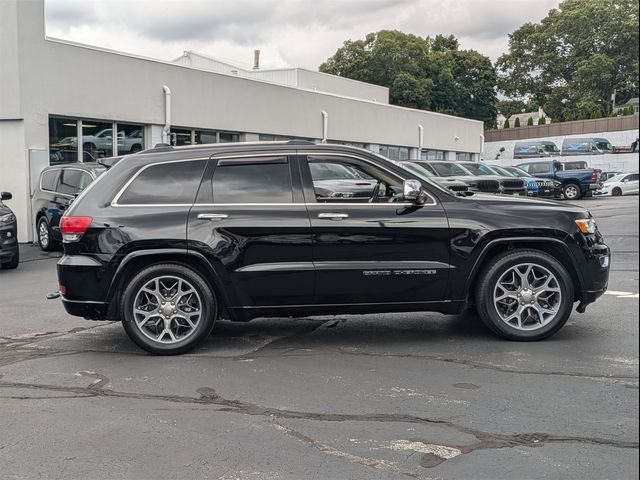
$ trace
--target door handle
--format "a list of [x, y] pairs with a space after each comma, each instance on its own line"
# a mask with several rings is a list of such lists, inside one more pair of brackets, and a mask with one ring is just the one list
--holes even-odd
[[344, 213], [322, 213], [318, 214], [318, 219], [327, 219], [337, 221], [348, 218], [349, 216], [348, 214]]
[[204, 213], [202, 213], [197, 215], [197, 218], [200, 219], [214, 221], [220, 220], [228, 218], [227, 214]]

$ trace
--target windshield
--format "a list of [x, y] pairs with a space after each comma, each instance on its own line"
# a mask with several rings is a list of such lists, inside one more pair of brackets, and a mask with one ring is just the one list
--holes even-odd
[[560, 152], [560, 150], [554, 143], [550, 143], [548, 144], [546, 143], [542, 145], [545, 152]]
[[530, 175], [525, 171], [516, 167], [506, 167], [505, 169], [510, 172], [511, 172], [513, 176], [517, 177], [522, 178], [530, 177]]
[[496, 175], [496, 173], [490, 168], [485, 165], [474, 163], [464, 163], [464, 167], [470, 171], [473, 175], [477, 176]]
[[613, 148], [610, 142], [605, 139], [597, 139], [595, 143], [598, 149], [601, 150], [609, 151]]
[[472, 175], [470, 171], [466, 170], [465, 168], [457, 164], [451, 163], [433, 163], [429, 165], [431, 165], [439, 176], [445, 177], [454, 176], [467, 176]]
[[491, 166], [491, 169], [502, 175], [510, 177], [516, 177], [518, 176], [514, 173], [504, 168], [497, 166]]
[[613, 183], [621, 181], [627, 174], [618, 174], [608, 179], [605, 183]]
[[310, 163], [309, 166], [314, 180], [332, 180], [343, 179], [356, 180], [360, 178], [353, 171], [342, 165], [331, 163]]
[[414, 173], [420, 176], [430, 177], [434, 177], [434, 175], [426, 169], [423, 167], [415, 163], [407, 162], [400, 162], [400, 166], [401, 166]]

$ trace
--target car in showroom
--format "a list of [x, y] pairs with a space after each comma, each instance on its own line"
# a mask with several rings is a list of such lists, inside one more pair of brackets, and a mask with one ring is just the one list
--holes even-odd
[[[65, 251], [57, 266], [59, 291], [67, 313], [95, 320], [121, 320], [126, 333], [139, 347], [156, 354], [180, 354], [191, 350], [211, 334], [216, 318], [244, 321], [259, 317], [294, 317], [328, 314], [359, 314], [407, 311], [433, 311], [455, 315], [474, 305], [484, 323], [497, 334], [510, 340], [529, 341], [544, 339], [560, 330], [576, 305], [579, 313], [605, 292], [608, 283], [610, 252], [590, 213], [579, 206], [524, 197], [481, 194], [462, 197], [372, 152], [349, 146], [292, 141], [273, 143], [244, 143], [152, 149], [123, 158], [82, 192], [65, 212], [59, 224]], [[337, 198], [315, 192], [313, 163], [344, 164], [377, 182], [369, 197]]]
[[81, 162], [47, 167], [41, 173], [36, 187], [32, 196], [32, 205], [38, 245], [44, 251], [52, 251], [60, 248], [62, 239], [59, 229], [59, 222], [64, 212], [75, 198], [81, 192], [103, 173], [108, 169], [107, 165], [95, 162]]
[[15, 214], [4, 202], [12, 199], [12, 194], [9, 192], [0, 192], [0, 268], [7, 269], [14, 269], [18, 267], [20, 258], [17, 237], [17, 220]]
[[614, 176], [605, 181], [602, 185], [602, 189], [596, 193], [599, 195], [606, 196], [612, 196], [635, 195], [639, 194], [639, 172], [633, 172], [631, 173], [625, 173]]

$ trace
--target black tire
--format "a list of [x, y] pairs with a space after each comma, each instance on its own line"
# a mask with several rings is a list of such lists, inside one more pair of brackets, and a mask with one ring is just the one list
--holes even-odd
[[622, 190], [618, 187], [617, 187], [612, 190], [612, 196], [622, 196]]
[[581, 189], [579, 185], [574, 183], [569, 183], [563, 186], [563, 195], [566, 200], [578, 200], [582, 197], [582, 193]]
[[130, 152], [131, 153], [136, 153], [141, 151], [142, 150], [142, 146], [139, 144], [135, 144], [131, 147]]
[[38, 220], [37, 225], [37, 235], [38, 243], [42, 251], [48, 252], [53, 251], [59, 248], [59, 243], [53, 237], [52, 231], [46, 217], [43, 216]]
[[[571, 314], [574, 301], [574, 287], [572, 278], [566, 269], [557, 259], [546, 253], [536, 250], [518, 249], [503, 253], [493, 258], [479, 276], [476, 292], [476, 304], [479, 316], [488, 328], [502, 338], [518, 341], [535, 341], [544, 339], [554, 334], [564, 325]], [[494, 303], [494, 291], [501, 276], [511, 268], [522, 263], [528, 263], [536, 265], [548, 270], [556, 277], [561, 294], [561, 298], [557, 308], [557, 314], [546, 324], [536, 329], [528, 330], [520, 330], [505, 322], [499, 314]]]
[[10, 261], [2, 263], [0, 266], [4, 269], [16, 269], [19, 265], [19, 251], [17, 250], [15, 255]]
[[[121, 307], [123, 327], [129, 338], [141, 348], [156, 355], [176, 355], [189, 352], [210, 335], [217, 315], [217, 304], [216, 299], [209, 285], [201, 275], [190, 268], [176, 264], [157, 264], [146, 268], [138, 273], [128, 284], [122, 297]], [[188, 337], [175, 341], [175, 343], [165, 344], [147, 337], [136, 324], [133, 311], [134, 302], [140, 289], [153, 279], [162, 276], [177, 277], [190, 283], [196, 291], [200, 301], [201, 316], [192, 332]]]

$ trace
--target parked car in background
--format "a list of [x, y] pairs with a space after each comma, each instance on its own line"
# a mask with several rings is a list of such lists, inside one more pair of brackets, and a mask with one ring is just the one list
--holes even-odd
[[425, 177], [429, 180], [439, 185], [452, 191], [461, 193], [469, 191], [469, 185], [462, 181], [449, 177], [440, 177], [435, 175], [424, 167], [413, 161], [402, 161], [397, 163], [420, 177]]
[[602, 190], [598, 192], [599, 195], [608, 196], [613, 196], [632, 195], [639, 194], [639, 174], [637, 171], [632, 173], [620, 174], [609, 179], [603, 183]]
[[17, 240], [17, 219], [13, 212], [4, 202], [12, 199], [12, 194], [8, 192], [0, 192], [0, 267], [4, 269], [14, 269], [18, 267], [19, 263], [19, 248]]
[[554, 142], [550, 141], [520, 141], [522, 142], [515, 142], [513, 158], [516, 159], [521, 159], [543, 157], [556, 156], [560, 155], [560, 150]]
[[316, 195], [326, 198], [340, 198], [344, 199], [357, 198], [369, 198], [377, 182], [369, 178], [365, 178], [347, 166], [336, 162], [332, 163], [326, 162], [314, 162], [310, 164], [313, 175]]
[[[557, 199], [561, 199], [563, 196], [563, 192], [562, 183], [554, 179], [533, 177], [523, 170], [517, 167], [509, 166], [501, 167], [501, 169], [506, 171], [517, 177], [525, 179], [532, 179], [537, 182], [538, 190], [538, 195], [544, 197], [551, 197]], [[552, 192], [549, 194], [549, 189]]]
[[585, 138], [566, 138], [563, 140], [561, 152], [561, 156], [580, 155], [588, 155], [609, 153], [613, 153], [613, 146], [606, 138], [592, 137]]
[[105, 165], [93, 162], [86, 162], [48, 167], [41, 172], [40, 177], [32, 198], [32, 205], [37, 233], [37, 240], [40, 247], [43, 251], [51, 251], [59, 248], [62, 237], [59, 231], [59, 222], [61, 217], [71, 201], [91, 183], [108, 169]]
[[519, 195], [527, 196], [527, 188], [524, 180], [510, 175], [506, 176], [499, 174], [486, 165], [476, 162], [455, 162], [464, 167], [474, 175], [480, 177], [493, 178], [499, 181], [500, 185], [500, 193], [504, 194]]
[[[118, 162], [71, 205], [62, 218], [60, 229], [64, 238], [64, 255], [57, 264], [59, 289], [64, 307], [69, 314], [97, 320], [121, 320], [125, 331], [136, 344], [151, 353], [168, 355], [188, 352], [210, 335], [219, 317], [241, 322], [260, 317], [285, 317], [423, 311], [457, 314], [474, 304], [482, 321], [497, 335], [516, 341], [537, 341], [555, 334], [566, 323], [575, 305], [580, 313], [607, 290], [611, 254], [589, 211], [577, 206], [522, 197], [487, 195], [458, 196], [367, 150], [339, 145], [293, 142], [244, 144], [149, 150], [134, 161]], [[377, 183], [370, 196], [351, 200], [327, 198], [315, 192], [313, 162], [342, 164]]]
[[463, 167], [454, 162], [444, 161], [416, 161], [411, 162], [422, 167], [428, 172], [437, 177], [442, 178], [446, 178], [463, 182], [468, 186], [469, 191], [473, 192], [492, 193], [501, 193], [501, 186], [499, 180], [491, 178], [485, 178], [476, 176]]
[[601, 182], [605, 182], [611, 178], [619, 175], [623, 173], [624, 172], [614, 171], [608, 171], [600, 173], [600, 180]]
[[584, 196], [590, 196], [602, 187], [599, 181], [599, 173], [594, 169], [582, 169], [578, 170], [566, 169], [564, 163], [556, 160], [545, 160], [520, 164], [516, 166], [532, 176], [542, 178], [548, 178], [556, 180], [562, 183], [563, 195], [567, 200], [577, 200]]

